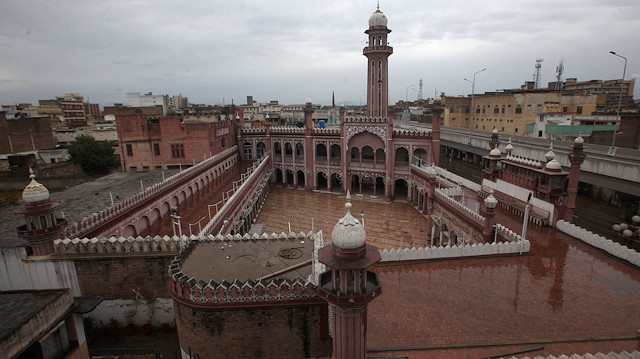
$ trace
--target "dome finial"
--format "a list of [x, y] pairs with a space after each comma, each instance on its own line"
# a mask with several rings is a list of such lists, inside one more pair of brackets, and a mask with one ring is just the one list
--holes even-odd
[[350, 202], [350, 192], [348, 189], [346, 197], [347, 203], [346, 202], [345, 207], [348, 213], [350, 213], [350, 208], [351, 210], [352, 204]]
[[377, 2], [377, 9], [379, 12], [379, 0]]
[[36, 177], [32, 168], [33, 167], [29, 167], [29, 171], [30, 175], [29, 178], [33, 180]]

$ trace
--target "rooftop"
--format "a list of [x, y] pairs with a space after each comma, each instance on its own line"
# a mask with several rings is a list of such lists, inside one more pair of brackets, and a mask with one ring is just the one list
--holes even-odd
[[271, 276], [275, 273], [296, 265], [303, 264], [311, 259], [314, 246], [314, 241], [306, 238], [279, 238], [274, 236], [269, 239], [241, 240], [217, 240], [198, 243], [182, 262], [181, 270], [185, 275], [199, 280], [221, 282], [225, 280], [232, 282], [236, 280], [243, 282], [249, 280], [255, 281], [259, 278], [270, 276], [269, 278], [293, 280], [297, 278], [305, 280], [311, 273], [311, 263], [299, 267], [276, 276]]

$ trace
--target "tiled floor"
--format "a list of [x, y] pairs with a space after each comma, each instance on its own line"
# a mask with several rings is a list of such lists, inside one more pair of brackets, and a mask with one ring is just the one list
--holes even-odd
[[[406, 355], [412, 358], [477, 358], [541, 346], [547, 348], [534, 354], [539, 355], [566, 353], [604, 352], [638, 349], [637, 331], [640, 326], [640, 271], [607, 256], [602, 252], [552, 229], [529, 225], [527, 237], [532, 243], [531, 255], [521, 256], [439, 261], [376, 267], [381, 279], [383, 294], [368, 306], [368, 349], [375, 355]], [[293, 231], [310, 231], [312, 217], [316, 231], [322, 228], [325, 238], [330, 238], [330, 231], [344, 213], [345, 198], [334, 194], [312, 193], [285, 188], [273, 187], [257, 223], [265, 223], [265, 232], [287, 232], [289, 220]], [[406, 203], [396, 202], [390, 204], [353, 199], [352, 213], [356, 215], [364, 208], [368, 243], [384, 248], [422, 245], [426, 237], [424, 217]], [[498, 210], [497, 220], [520, 233], [521, 219]]]
[[[264, 224], [263, 232], [269, 233], [289, 232], [289, 222], [291, 222], [291, 232], [309, 232], [312, 228], [312, 218], [315, 231], [322, 230], [325, 242], [330, 241], [333, 228], [340, 218], [346, 214], [345, 204], [346, 200], [344, 195], [313, 192], [311, 193], [300, 190], [275, 186], [271, 191], [256, 221], [257, 224]], [[367, 201], [353, 195], [350, 200], [353, 206], [351, 212], [354, 217], [361, 220], [361, 210], [365, 211], [364, 223], [368, 242], [382, 249], [419, 247], [425, 245], [427, 236], [426, 227], [426, 219], [414, 209], [408, 205], [400, 202], [388, 203], [380, 201]]]

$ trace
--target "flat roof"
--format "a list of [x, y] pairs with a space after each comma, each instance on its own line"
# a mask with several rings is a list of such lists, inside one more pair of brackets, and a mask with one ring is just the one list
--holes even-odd
[[[271, 239], [234, 240], [230, 239], [209, 241], [197, 243], [183, 261], [180, 269], [184, 274], [197, 280], [221, 282], [225, 280], [231, 283], [235, 280], [244, 281], [250, 280], [255, 281], [260, 278], [267, 276], [274, 279], [287, 279], [294, 280], [298, 278], [306, 279], [311, 273], [311, 260], [315, 241], [308, 237], [290, 238], [279, 238], [274, 235]], [[297, 265], [301, 266], [278, 275], [272, 275], [275, 273]]]
[[[0, 339], [4, 339], [11, 334], [27, 323], [41, 311], [58, 300], [69, 291], [66, 289], [59, 289], [55, 290], [30, 290], [10, 291], [0, 292]], [[58, 318], [51, 318], [52, 321]]]

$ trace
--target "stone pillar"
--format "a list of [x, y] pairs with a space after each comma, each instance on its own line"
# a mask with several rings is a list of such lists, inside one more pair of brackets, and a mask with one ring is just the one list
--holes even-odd
[[567, 190], [568, 194], [567, 203], [564, 220], [569, 223], [573, 223], [573, 214], [576, 207], [576, 199], [577, 195], [580, 171], [581, 164], [582, 164], [586, 157], [583, 151], [583, 145], [584, 141], [582, 137], [580, 136], [576, 138], [572, 147], [573, 151], [569, 154], [569, 158], [571, 165], [570, 170], [569, 181]]
[[440, 127], [441, 117], [443, 109], [439, 101], [436, 100], [432, 108], [432, 121], [431, 144], [432, 160], [435, 165], [439, 167], [440, 149]]
[[337, 338], [349, 338], [349, 340], [333, 340], [333, 358], [366, 358], [366, 342], [365, 344], [367, 321], [367, 312], [366, 307], [348, 307], [346, 308], [334, 306], [334, 336]]
[[[306, 174], [305, 183], [305, 190], [309, 191], [312, 189], [317, 189], [318, 186], [312, 185], [314, 180], [315, 175], [314, 164], [314, 154], [315, 150], [313, 147], [312, 134], [313, 136], [313, 124], [312, 117], [313, 111], [311, 99], [307, 99], [304, 111], [305, 117], [305, 146], [304, 150], [305, 160], [305, 169], [304, 173]], [[295, 158], [295, 151], [294, 156]]]
[[491, 193], [484, 201], [485, 207], [486, 208], [485, 219], [483, 230], [483, 238], [486, 243], [490, 242], [493, 234], [493, 228], [495, 224], [495, 209], [498, 202]]

